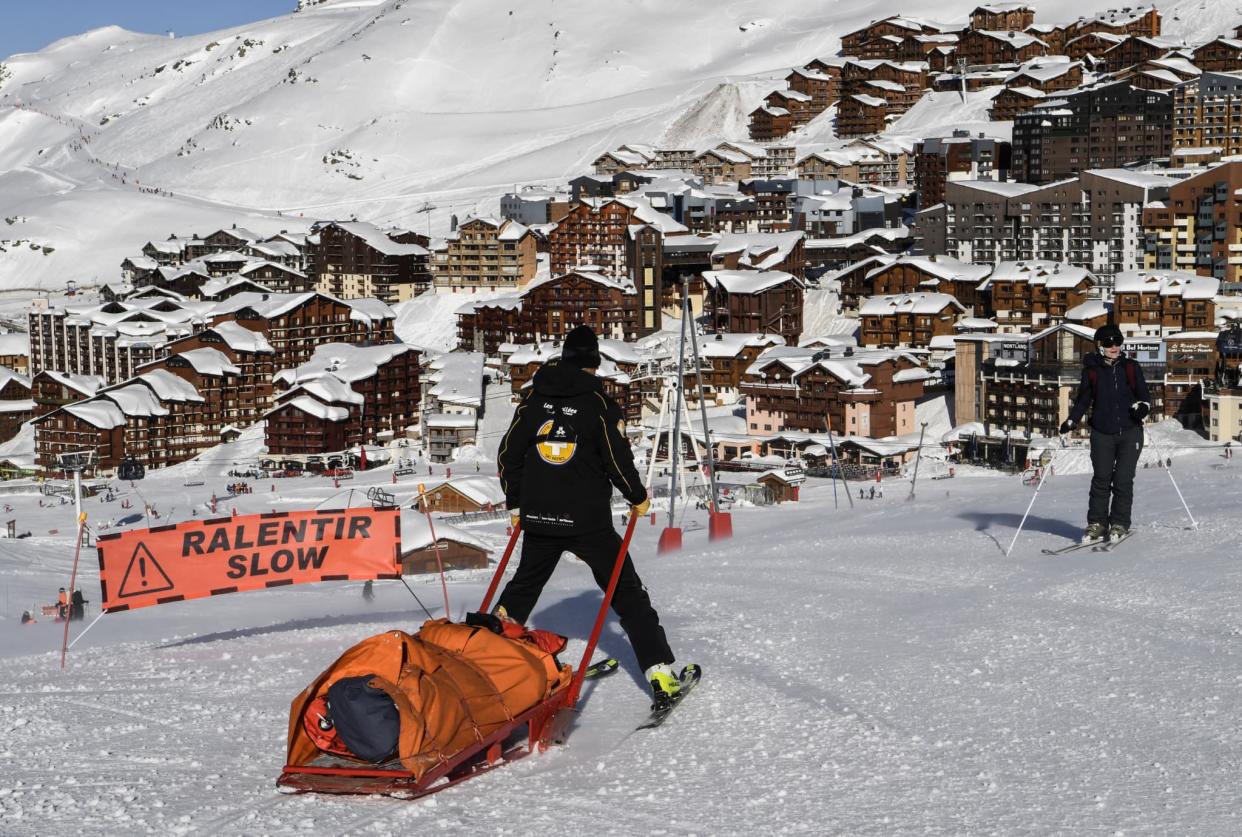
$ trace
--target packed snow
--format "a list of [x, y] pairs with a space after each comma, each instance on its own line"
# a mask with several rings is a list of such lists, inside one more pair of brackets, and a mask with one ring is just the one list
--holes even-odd
[[[1080, 534], [1089, 477], [1056, 469], [1045, 481], [1011, 558], [1003, 554], [1035, 490], [1016, 477], [932, 479], [885, 481], [883, 499], [846, 499], [827, 481], [810, 479], [796, 504], [733, 510], [734, 539], [708, 543], [703, 511], [685, 510], [683, 552], [656, 556], [657, 526], [640, 523], [632, 550], [681, 662], [697, 661], [706, 670], [703, 684], [660, 731], [631, 733], [648, 706], [645, 686], [614, 619], [606, 626], [601, 651], [620, 657], [624, 673], [590, 686], [568, 743], [420, 801], [280, 795], [273, 784], [283, 764], [288, 705], [296, 693], [353, 642], [389, 628], [416, 629], [427, 615], [399, 582], [377, 582], [375, 602], [364, 602], [359, 583], [329, 583], [215, 597], [106, 616], [98, 621], [96, 567], [88, 551], [79, 572], [90, 604], [85, 622], [72, 623], [67, 669], [59, 670], [60, 623], [17, 624], [20, 610], [51, 601], [69, 577], [74, 507], [31, 493], [3, 497], [26, 540], [0, 540], [5, 606], [0, 624], [1, 766], [0, 820], [6, 833], [395, 833], [430, 827], [443, 834], [579, 832], [616, 833], [1238, 833], [1236, 753], [1242, 743], [1239, 571], [1232, 543], [1239, 465], [1214, 445], [1185, 440], [1172, 469], [1139, 469], [1134, 537], [1111, 554], [1040, 555]], [[160, 524], [203, 513], [212, 492], [223, 498], [229, 459], [117, 487], [116, 501], [84, 503], [93, 527], [116, 520], [123, 499], [156, 504]], [[388, 468], [360, 474], [347, 491], [317, 478], [267, 481], [223, 503], [241, 513], [357, 503], [369, 485], [385, 485], [409, 502], [414, 480], [443, 480], [440, 466], [393, 484]], [[568, 660], [579, 654], [599, 597], [584, 566], [566, 559], [531, 621], [574, 638]], [[478, 606], [487, 573], [450, 573], [453, 616]], [[410, 586], [433, 615], [439, 615], [437, 578], [412, 577]], [[504, 523], [459, 524], [500, 554]], [[1192, 530], [1169, 475], [1174, 477], [1199, 525]], [[230, 452], [240, 462], [254, 444], [240, 439]]]

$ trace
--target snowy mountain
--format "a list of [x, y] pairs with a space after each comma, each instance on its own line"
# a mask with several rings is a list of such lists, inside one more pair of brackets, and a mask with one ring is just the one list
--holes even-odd
[[[103, 28], [56, 42], [38, 53], [5, 57], [0, 72], [0, 219], [0, 289], [62, 287], [67, 278], [92, 285], [116, 277], [119, 262], [153, 236], [200, 231], [234, 220], [263, 233], [294, 225], [292, 218], [345, 217], [444, 231], [449, 215], [493, 208], [499, 194], [519, 183], [559, 181], [584, 171], [600, 152], [626, 141], [699, 146], [745, 135], [746, 115], [792, 66], [838, 50], [840, 37], [880, 14], [872, 4], [853, 1], [825, 6], [798, 0], [741, 0], [733, 4], [634, 2], [616, 3], [486, 0], [323, 0], [281, 17], [203, 35], [174, 38]], [[1165, 7], [1169, 33], [1204, 38], [1237, 21], [1234, 7], [1180, 0]], [[935, 19], [964, 20], [972, 3], [929, 4], [918, 0], [898, 10]], [[1039, 20], [1066, 20], [1107, 4], [1038, 3]], [[955, 116], [938, 107], [930, 119], [952, 125]], [[906, 119], [901, 131], [918, 130], [917, 121]], [[437, 208], [428, 215], [415, 211], [430, 202]]]

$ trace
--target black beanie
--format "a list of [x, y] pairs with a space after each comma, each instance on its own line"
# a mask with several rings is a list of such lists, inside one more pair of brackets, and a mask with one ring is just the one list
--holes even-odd
[[1094, 340], [1097, 344], [1110, 337], [1117, 340], [1123, 340], [1123, 335], [1119, 327], [1114, 324], [1107, 324], [1097, 329], [1094, 336]]
[[563, 344], [561, 356], [562, 361], [584, 369], [591, 369], [598, 368], [601, 362], [597, 337], [590, 327], [585, 325], [580, 325], [569, 332]]

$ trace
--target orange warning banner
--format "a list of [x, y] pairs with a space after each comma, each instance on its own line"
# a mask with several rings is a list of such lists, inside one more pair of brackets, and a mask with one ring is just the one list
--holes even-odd
[[101, 535], [97, 541], [100, 570], [102, 609], [113, 612], [207, 596], [300, 583], [336, 580], [357, 580], [400, 577], [400, 515], [396, 508], [374, 509], [353, 508], [341, 510], [276, 513], [186, 522], [168, 526]]

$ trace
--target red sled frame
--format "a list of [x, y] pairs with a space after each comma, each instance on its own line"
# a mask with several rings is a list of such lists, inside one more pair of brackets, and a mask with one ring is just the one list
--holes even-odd
[[[382, 794], [404, 799], [416, 799], [453, 786], [467, 779], [528, 755], [537, 749], [542, 751], [559, 739], [579, 698], [583, 681], [603, 627], [635, 528], [636, 515], [631, 513], [607, 589], [580, 663], [570, 684], [486, 737], [429, 770], [419, 780], [413, 772], [372, 767], [336, 767], [286, 764], [276, 784], [286, 793]], [[520, 536], [520, 527], [515, 526], [478, 611], [486, 613]], [[511, 741], [523, 726], [527, 728], [526, 741]]]

